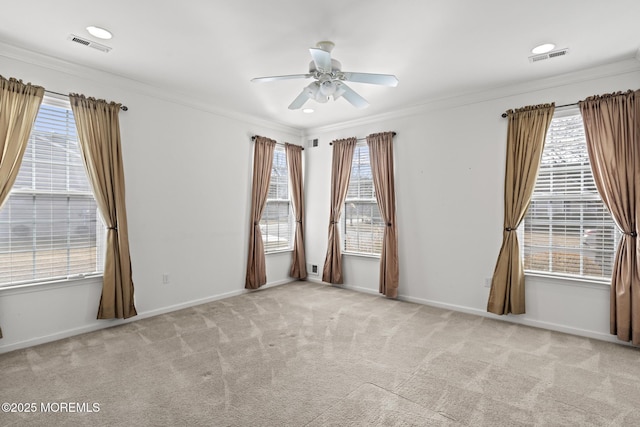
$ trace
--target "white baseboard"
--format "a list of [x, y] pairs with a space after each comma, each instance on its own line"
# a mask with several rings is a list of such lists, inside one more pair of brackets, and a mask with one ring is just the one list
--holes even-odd
[[377, 290], [375, 290], [368, 288], [358, 286], [344, 285], [331, 285], [338, 288], [339, 288], [356, 291], [357, 292], [380, 296], [383, 297], [382, 293], [381, 295]]
[[[140, 312], [135, 316], [128, 319], [96, 320], [92, 323], [75, 328], [68, 329], [51, 334], [12, 343], [4, 346], [0, 345], [0, 354], [59, 340], [82, 334], [96, 331], [164, 314], [195, 306], [252, 292], [254, 290], [241, 289], [233, 291], [193, 300], [173, 305], [151, 310]], [[289, 283], [294, 279], [286, 279], [263, 285], [260, 289], [269, 288]]]
[[[398, 300], [450, 310], [479, 316], [501, 321], [524, 325], [552, 331], [610, 342], [623, 345], [631, 345], [631, 344], [618, 340], [616, 336], [605, 333], [577, 328], [564, 325], [511, 315], [500, 316], [475, 308], [452, 304], [431, 300], [413, 297], [405, 295], [399, 295]], [[331, 285], [331, 286], [363, 293], [383, 296], [375, 290], [368, 288], [358, 286], [346, 285]], [[318, 283], [330, 285], [318, 279], [308, 278], [307, 280]]]
[[[77, 335], [136, 321], [219, 300], [282, 285], [296, 281], [289, 278], [269, 283], [256, 290], [242, 289], [193, 300], [178, 304], [138, 313], [138, 315], [129, 319], [117, 319], [105, 321], [98, 321], [81, 327], [69, 329], [52, 334], [22, 341], [0, 347], [0, 354], [70, 337]], [[533, 319], [529, 319], [511, 315], [500, 316], [475, 308], [446, 303], [403, 295], [399, 295], [399, 300], [490, 318], [496, 320], [508, 322], [590, 338], [625, 345], [629, 344], [619, 340], [613, 335]], [[306, 280], [311, 282], [373, 295], [381, 295], [376, 291], [365, 287], [345, 285], [331, 285], [322, 281], [320, 277], [309, 276]]]
[[625, 345], [626, 343], [617, 339], [615, 336], [608, 334], [595, 331], [587, 330], [549, 322], [533, 319], [520, 317], [515, 315], [506, 315], [500, 316], [475, 308], [468, 307], [408, 296], [400, 295], [397, 299], [409, 302], [436, 307], [469, 314], [490, 318], [496, 320], [524, 325], [568, 334], [612, 342]]
[[[291, 278], [287, 278], [277, 281], [268, 283], [262, 286], [258, 289], [257, 290], [270, 288], [298, 281], [298, 279]], [[243, 289], [242, 293], [246, 293], [255, 291], [256, 290], [251, 290]]]

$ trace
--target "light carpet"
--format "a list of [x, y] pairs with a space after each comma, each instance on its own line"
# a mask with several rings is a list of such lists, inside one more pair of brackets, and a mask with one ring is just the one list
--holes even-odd
[[0, 413], [0, 425], [174, 426], [178, 425], [229, 426], [519, 426], [523, 425], [640, 426], [640, 350], [626, 346], [563, 334], [308, 282], [294, 282], [111, 328], [0, 355], [0, 401], [37, 405], [32, 413]]

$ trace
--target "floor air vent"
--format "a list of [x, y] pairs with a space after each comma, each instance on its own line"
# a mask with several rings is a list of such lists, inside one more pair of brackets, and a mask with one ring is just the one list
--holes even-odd
[[560, 49], [560, 50], [553, 51], [543, 54], [531, 56], [530, 55], [529, 60], [531, 63], [549, 59], [568, 55], [569, 49], [567, 48], [564, 49]]
[[108, 46], [88, 40], [78, 36], [72, 34], [67, 38], [71, 41], [82, 45], [90, 47], [105, 53], [108, 53], [112, 48]]

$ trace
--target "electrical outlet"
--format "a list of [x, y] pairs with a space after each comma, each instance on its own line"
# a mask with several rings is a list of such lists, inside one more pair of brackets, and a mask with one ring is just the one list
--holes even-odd
[[170, 282], [169, 274], [165, 273], [163, 274], [162, 275], [162, 283], [165, 284], [169, 284]]

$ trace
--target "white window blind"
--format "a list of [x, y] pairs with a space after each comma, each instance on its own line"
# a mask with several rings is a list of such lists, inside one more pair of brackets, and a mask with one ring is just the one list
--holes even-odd
[[526, 270], [565, 275], [609, 279], [612, 271], [613, 258], [620, 234], [610, 214], [601, 199], [595, 185], [589, 161], [582, 118], [578, 109], [555, 114], [547, 135], [539, 173], [529, 209], [524, 221], [524, 249], [524, 264]]
[[100, 217], [85, 171], [78, 146], [74, 119], [68, 103], [46, 97], [37, 116], [16, 181], [7, 201], [0, 211], [0, 286], [63, 279], [77, 276], [100, 273], [103, 269], [104, 226]]
[[265, 252], [269, 252], [292, 249], [293, 219], [290, 201], [288, 172], [285, 149], [283, 145], [279, 144], [275, 147], [267, 202], [260, 221], [260, 226], [265, 249]]
[[368, 147], [365, 141], [357, 143], [354, 153], [351, 170], [351, 175], [348, 190], [342, 217], [342, 222], [344, 233], [344, 248], [345, 252], [374, 255], [381, 254], [384, 226], [376, 200]]

